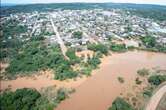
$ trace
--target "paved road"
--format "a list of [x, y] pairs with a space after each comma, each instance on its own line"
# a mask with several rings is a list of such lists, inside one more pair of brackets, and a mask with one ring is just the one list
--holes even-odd
[[52, 18], [50, 18], [51, 23], [54, 31], [56, 35], [57, 36], [55, 36], [58, 41], [59, 44], [63, 55], [67, 58], [66, 54], [65, 54], [67, 50], [67, 48], [64, 43], [62, 39], [61, 38], [56, 26], [55, 26]]
[[161, 99], [166, 92], [166, 85], [163, 86], [153, 95], [148, 104], [146, 108], [146, 110], [156, 110], [157, 107]]

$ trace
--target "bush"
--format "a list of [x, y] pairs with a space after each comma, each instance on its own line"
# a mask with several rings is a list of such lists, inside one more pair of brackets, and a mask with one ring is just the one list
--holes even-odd
[[98, 67], [98, 66], [101, 62], [99, 58], [99, 56], [98, 58], [95, 54], [92, 58], [88, 58], [88, 62], [87, 60], [88, 65], [89, 65], [94, 69]]
[[152, 75], [154, 76], [150, 76], [148, 79], [148, 82], [153, 85], [159, 85], [163, 82], [166, 81], [166, 75]]
[[56, 101], [60, 102], [59, 103], [64, 100], [68, 97], [67, 92], [65, 89], [61, 88], [59, 90], [58, 88], [56, 99]]
[[124, 78], [122, 77], [118, 77], [118, 81], [121, 83], [124, 83]]
[[107, 55], [108, 54], [108, 50], [107, 46], [106, 46], [102, 44], [89, 44], [87, 47], [88, 49], [96, 52], [101, 52], [103, 54]]
[[110, 47], [111, 50], [115, 52], [125, 52], [127, 50], [125, 46], [125, 44], [115, 44], [113, 43]]
[[115, 99], [112, 104], [112, 108], [111, 106], [108, 110], [134, 110], [132, 106], [129, 104], [123, 99], [119, 97]]
[[137, 73], [141, 76], [149, 75], [149, 70], [144, 68], [137, 71]]

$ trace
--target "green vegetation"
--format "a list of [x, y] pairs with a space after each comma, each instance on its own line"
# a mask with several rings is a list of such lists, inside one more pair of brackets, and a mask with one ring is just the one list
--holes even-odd
[[82, 32], [78, 31], [77, 31], [72, 34], [74, 38], [81, 39], [83, 34]]
[[56, 101], [59, 103], [64, 100], [68, 97], [68, 95], [65, 89], [61, 88], [59, 90], [58, 88], [57, 94]]
[[[0, 94], [0, 103], [1, 107], [0, 108], [3, 110], [53, 110], [61, 101], [66, 99], [67, 98], [69, 93], [66, 89], [62, 88], [58, 89], [56, 93], [52, 91], [51, 89], [47, 89], [50, 90], [45, 92], [47, 93], [40, 93], [36, 90], [34, 89], [25, 88], [21, 89], [17, 89], [15, 92], [7, 91], [6, 91]], [[55, 91], [54, 89], [56, 88], [53, 88], [54, 91]], [[52, 94], [52, 96], [49, 95]]]
[[75, 50], [73, 48], [69, 48], [66, 53], [66, 55], [70, 60], [71, 64], [79, 63], [80, 61], [79, 56], [78, 58], [75, 54]]
[[124, 44], [113, 44], [115, 43], [111, 44], [110, 49], [115, 52], [125, 52], [127, 50]]
[[87, 47], [88, 49], [96, 52], [101, 52], [103, 54], [107, 55], [108, 54], [108, 50], [109, 50], [106, 45], [102, 44], [89, 44]]
[[157, 52], [166, 52], [166, 46], [162, 44], [160, 44], [156, 42], [156, 38], [152, 36], [148, 35], [144, 37], [142, 37], [140, 38], [143, 44], [146, 48], [145, 50]]
[[33, 38], [33, 40], [32, 40], [26, 44], [21, 48], [19, 53], [11, 60], [10, 65], [6, 70], [9, 75], [16, 75], [22, 73], [28, 74], [29, 73], [43, 69], [53, 69], [55, 72], [55, 79], [64, 80], [68, 78], [72, 78], [77, 76], [76, 72], [74, 72], [70, 66], [70, 61], [69, 61], [65, 59], [64, 58], [59, 48], [60, 47], [56, 45], [49, 47], [45, 45], [44, 44], [41, 39], [37, 38]]
[[150, 48], [155, 47], [156, 41], [157, 40], [153, 37], [149, 35], [146, 36], [141, 38], [142, 43], [148, 48]]
[[145, 68], [141, 69], [137, 71], [138, 75], [143, 76], [149, 75], [149, 70]]
[[[44, 106], [46, 107], [39, 110], [43, 110], [53, 110], [53, 107], [46, 98], [42, 97], [40, 93], [37, 91], [33, 89], [29, 89], [25, 88], [23, 89], [18, 89], [14, 92], [9, 91], [5, 92], [0, 95], [1, 109], [4, 110], [38, 110], [40, 109], [38, 107], [44, 104], [44, 105], [47, 104], [47, 106]], [[39, 104], [41, 105], [38, 105]]]
[[162, 82], [166, 81], [166, 75], [153, 75], [148, 78], [148, 82], [153, 85], [157, 85], [156, 86], [161, 84]]
[[[8, 20], [0, 25], [3, 25], [0, 28], [1, 32], [0, 33], [1, 35], [0, 36], [3, 36], [0, 39], [0, 50], [1, 54], [0, 56], [0, 60], [4, 60], [6, 58], [10, 58], [15, 56], [15, 54], [17, 54], [19, 49], [21, 48], [24, 42], [17, 36], [23, 33], [27, 32], [27, 27], [25, 25], [21, 25], [19, 22], [19, 21], [11, 19], [9, 20]], [[26, 37], [25, 35], [21, 37]]]
[[94, 69], [98, 67], [98, 66], [101, 62], [98, 56], [95, 55], [91, 58], [89, 57], [87, 62], [88, 64], [89, 65]]
[[134, 110], [132, 106], [129, 104], [123, 99], [119, 97], [115, 99], [112, 104], [112, 108], [111, 106], [108, 110]]
[[90, 57], [88, 57], [87, 62], [84, 62], [80, 64], [81, 69], [80, 72], [80, 73], [84, 74], [88, 76], [90, 75], [93, 69], [96, 69], [101, 62], [100, 59], [102, 56], [103, 55], [99, 52], [98, 52], [94, 54], [92, 58]]
[[124, 83], [124, 78], [122, 77], [118, 77], [118, 81], [121, 83]]

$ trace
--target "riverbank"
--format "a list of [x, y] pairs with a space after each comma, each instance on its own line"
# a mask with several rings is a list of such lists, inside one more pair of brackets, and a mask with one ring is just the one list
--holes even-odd
[[[135, 80], [137, 76], [137, 70], [141, 69], [142, 68], [146, 68], [150, 69], [157, 68], [164, 70], [166, 69], [166, 54], [153, 52], [139, 51], [135, 50], [137, 51], [130, 51], [123, 53], [111, 53], [111, 55], [102, 57], [101, 60], [101, 64], [100, 64], [98, 69], [94, 70], [93, 71], [90, 77], [83, 76], [82, 78], [79, 78], [62, 81], [54, 80], [54, 74], [50, 71], [41, 72], [40, 74], [34, 75], [30, 77], [20, 77], [14, 80], [5, 80], [1, 81], [1, 90], [5, 90], [5, 89], [9, 88], [13, 91], [20, 88], [34, 88], [40, 91], [40, 89], [52, 86], [56, 86], [58, 88], [62, 87], [67, 88], [73, 88], [77, 91], [71, 95], [69, 99], [67, 99], [60, 104], [57, 108], [57, 110], [83, 110], [87, 109], [96, 110], [107, 110], [109, 106], [111, 106], [112, 102], [117, 96], [121, 96], [125, 98], [132, 97], [130, 98], [136, 97], [140, 97], [135, 94], [143, 91], [146, 86], [147, 82], [143, 79], [140, 79], [144, 82], [142, 84], [138, 86], [135, 82]], [[118, 77], [122, 77], [124, 79], [124, 83], [123, 84], [118, 81]], [[138, 106], [144, 102], [138, 101], [135, 106]], [[127, 99], [128, 101], [133, 100], [131, 99]]]
[[[141, 51], [132, 51], [134, 52], [128, 51], [130, 52], [120, 53], [113, 53], [111, 54], [113, 55], [102, 58], [102, 62], [99, 69], [93, 71], [92, 73], [92, 77], [89, 77], [86, 81], [76, 88], [76, 92], [70, 96], [70, 98], [65, 100], [58, 106], [56, 110], [107, 110], [110, 105], [111, 107], [111, 105], [113, 101], [117, 96], [121, 96], [125, 98], [128, 97], [132, 97], [126, 100], [131, 100], [135, 97], [141, 97], [136, 95], [139, 93], [143, 91], [146, 87], [146, 83], [147, 83], [144, 79], [140, 79], [144, 82], [140, 85], [135, 84], [135, 80], [137, 76], [137, 70], [144, 68], [152, 69], [155, 68], [166, 69], [166, 54], [160, 53], [149, 52]], [[119, 77], [123, 77], [124, 81], [123, 85], [116, 79]], [[144, 102], [139, 101], [136, 103], [136, 107], [140, 105]]]

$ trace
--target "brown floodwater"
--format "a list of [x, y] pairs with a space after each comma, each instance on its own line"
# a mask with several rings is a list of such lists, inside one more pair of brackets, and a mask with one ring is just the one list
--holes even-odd
[[[62, 102], [56, 109], [57, 110], [106, 110], [111, 106], [113, 101], [116, 97], [127, 93], [132, 93], [136, 91], [132, 91], [136, 85], [135, 83], [135, 79], [137, 76], [137, 70], [141, 69], [142, 68], [146, 68], [151, 69], [156, 67], [165, 70], [166, 68], [166, 54], [149, 52], [139, 51], [135, 51], [133, 52], [129, 52], [123, 53], [117, 54], [119, 53], [113, 53], [112, 56], [104, 57], [101, 64], [99, 69], [93, 71], [93, 75], [77, 87], [76, 88], [76, 92], [72, 94], [71, 94], [70, 98], [67, 99]], [[125, 82], [122, 84], [117, 80], [117, 76], [118, 78], [119, 76], [124, 78]], [[140, 89], [142, 88], [137, 88]]]
[[1, 80], [0, 83], [0, 90], [2, 91], [6, 89], [11, 89], [13, 91], [17, 90], [15, 89], [28, 88], [34, 88], [40, 91], [42, 88], [46, 88], [52, 86], [56, 86], [58, 88], [62, 87], [69, 88], [75, 88], [81, 84], [82, 82], [86, 80], [86, 77], [78, 78], [76, 80], [72, 79], [63, 81], [55, 80], [54, 79], [54, 75], [52, 71], [44, 71], [37, 73], [37, 75], [28, 76], [24, 77], [18, 77], [17, 79], [13, 80]]

